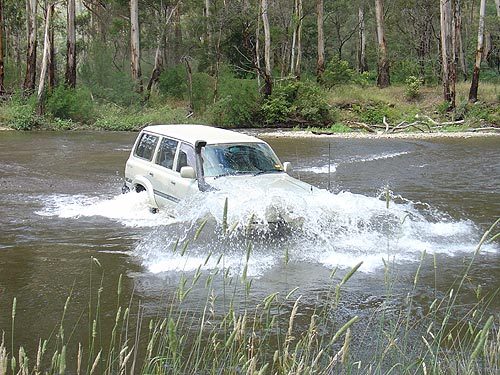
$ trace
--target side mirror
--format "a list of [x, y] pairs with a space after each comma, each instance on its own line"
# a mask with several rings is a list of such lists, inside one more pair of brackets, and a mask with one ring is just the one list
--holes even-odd
[[287, 174], [288, 173], [292, 171], [292, 167], [290, 162], [284, 162], [283, 165], [284, 170]]
[[195, 179], [196, 177], [195, 171], [193, 167], [189, 166], [185, 166], [181, 168], [180, 173], [180, 174], [182, 178]]

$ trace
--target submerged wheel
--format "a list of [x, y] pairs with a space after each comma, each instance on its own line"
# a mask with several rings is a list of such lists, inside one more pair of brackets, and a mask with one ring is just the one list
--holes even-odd
[[136, 185], [134, 189], [137, 193], [139, 193], [147, 190], [141, 185]]

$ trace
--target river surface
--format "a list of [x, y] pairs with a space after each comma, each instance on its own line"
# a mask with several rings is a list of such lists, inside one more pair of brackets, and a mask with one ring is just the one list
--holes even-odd
[[[11, 337], [11, 302], [17, 298], [15, 343], [33, 349], [41, 338], [49, 337], [60, 321], [66, 299], [72, 295], [65, 319], [74, 323], [73, 337], [84, 342], [88, 332], [85, 311], [103, 276], [101, 312], [112, 321], [116, 308], [115, 290], [119, 275], [123, 275], [123, 295], [140, 300], [146, 315], [154, 316], [169, 308], [168, 303], [182, 276], [191, 275], [199, 268], [209, 274], [221, 269], [237, 278], [243, 271], [248, 240], [241, 233], [223, 239], [220, 229], [224, 197], [213, 195], [195, 202], [183, 202], [175, 212], [175, 219], [165, 212], [149, 213], [145, 194], [120, 194], [125, 164], [136, 133], [66, 132], [18, 132], [0, 131], [0, 331]], [[290, 161], [293, 166], [292, 176], [324, 189], [313, 197], [289, 196], [280, 198], [306, 219], [301, 230], [276, 233], [266, 230], [251, 234], [254, 245], [245, 273], [253, 280], [250, 299], [256, 303], [272, 292], [287, 292], [296, 287], [304, 305], [314, 306], [319, 296], [331, 286], [330, 274], [337, 269], [336, 281], [350, 268], [362, 261], [362, 265], [352, 281], [345, 285], [345, 310], [348, 315], [361, 315], [383, 297], [384, 263], [390, 264], [396, 277], [394, 296], [404, 296], [411, 285], [422, 254], [426, 252], [417, 294], [422, 303], [431, 300], [437, 291], [446, 293], [462, 274], [482, 235], [500, 215], [500, 137], [459, 139], [312, 139], [266, 138], [282, 161]], [[464, 305], [475, 303], [475, 291], [480, 284], [484, 293], [493, 293], [500, 287], [500, 246], [498, 241], [483, 246], [473, 268], [463, 296]], [[228, 196], [228, 225], [234, 227], [243, 226], [252, 210], [258, 215], [276, 198], [253, 196], [250, 181], [249, 190]], [[198, 239], [190, 243], [185, 253], [172, 250], [179, 239], [181, 244], [194, 234], [202, 219], [213, 218], [203, 229]], [[201, 288], [183, 303], [186, 308], [195, 310], [204, 305], [206, 297]], [[492, 298], [488, 309], [500, 313], [500, 298]]]

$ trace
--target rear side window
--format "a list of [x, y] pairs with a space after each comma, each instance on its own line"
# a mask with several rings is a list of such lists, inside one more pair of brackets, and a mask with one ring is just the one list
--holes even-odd
[[166, 138], [163, 138], [160, 144], [160, 147], [156, 159], [156, 163], [164, 167], [171, 169], [173, 168], [174, 159], [178, 143], [178, 141]]
[[195, 168], [195, 155], [194, 148], [191, 146], [184, 143], [181, 143], [178, 159], [176, 171], [180, 172], [181, 168], [185, 166], [191, 166], [191, 167]]
[[143, 133], [136, 147], [134, 154], [135, 156], [151, 161], [158, 141], [158, 136], [146, 133]]

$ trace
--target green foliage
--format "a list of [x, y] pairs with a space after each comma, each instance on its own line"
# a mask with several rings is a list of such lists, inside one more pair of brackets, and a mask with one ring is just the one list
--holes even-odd
[[213, 103], [214, 91], [214, 78], [206, 73], [199, 72], [193, 74], [192, 82], [193, 96], [193, 103], [195, 112], [203, 111], [210, 103]]
[[405, 91], [405, 95], [408, 100], [418, 99], [420, 96], [420, 89], [422, 84], [422, 80], [419, 78], [415, 76], [410, 76], [406, 79], [405, 84], [406, 84]]
[[314, 124], [324, 124], [331, 121], [331, 115], [329, 107], [321, 90], [314, 82], [289, 80], [275, 87], [273, 93], [262, 103], [261, 110], [264, 120], [267, 124], [300, 123], [307, 122], [309, 125]]
[[209, 121], [215, 125], [226, 127], [235, 127], [255, 125], [259, 109], [259, 99], [258, 88], [255, 80], [251, 79], [242, 79], [234, 78], [229, 72], [221, 73], [219, 85], [219, 98], [216, 103], [209, 107], [208, 112]]
[[141, 102], [142, 96], [135, 91], [135, 85], [130, 76], [128, 69], [117, 69], [111, 62], [115, 60], [111, 50], [101, 43], [95, 42], [89, 49], [89, 54], [82, 66], [80, 73], [81, 80], [90, 90], [94, 98], [106, 102], [111, 102], [120, 105], [127, 106]]
[[162, 72], [159, 78], [158, 86], [160, 93], [166, 96], [171, 97], [177, 99], [183, 99], [187, 92], [186, 75], [185, 67], [183, 65], [179, 64]]
[[61, 85], [54, 89], [46, 101], [46, 111], [56, 118], [84, 123], [90, 123], [93, 118], [93, 104], [91, 98], [90, 92], [85, 88], [71, 89]]
[[148, 125], [161, 124], [172, 124], [185, 122], [185, 109], [179, 108], [172, 108], [168, 106], [158, 106], [153, 108], [143, 107], [138, 107], [122, 108], [112, 105], [104, 105], [98, 109], [98, 117], [94, 124], [94, 127], [105, 130], [122, 131], [133, 131], [138, 130]]
[[327, 64], [322, 79], [322, 83], [325, 87], [330, 88], [336, 85], [350, 82], [356, 74], [354, 70], [349, 67], [349, 63], [345, 60], [341, 60], [335, 55]]
[[21, 97], [22, 96], [16, 97], [4, 103], [0, 107], [0, 122], [11, 128], [22, 131], [31, 130], [40, 127], [40, 118], [35, 113], [35, 102], [33, 99], [27, 100]]
[[356, 114], [358, 119], [362, 122], [370, 124], [383, 124], [383, 118], [385, 117], [389, 120], [402, 120], [402, 114], [398, 112], [398, 110], [389, 106], [385, 103], [377, 102], [369, 102], [361, 104], [354, 104], [352, 108]]

